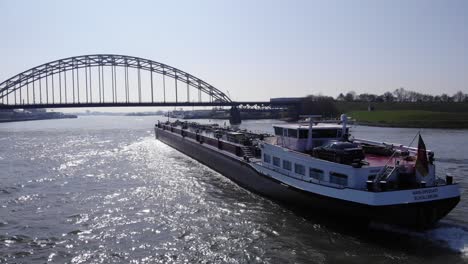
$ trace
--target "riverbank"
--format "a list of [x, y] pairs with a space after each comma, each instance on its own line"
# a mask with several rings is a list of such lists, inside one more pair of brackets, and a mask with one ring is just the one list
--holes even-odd
[[44, 110], [26, 111], [19, 111], [14, 110], [10, 111], [0, 111], [0, 123], [13, 122], [30, 121], [41, 120], [58, 119], [62, 119], [77, 118], [77, 116], [72, 114], [66, 114], [59, 112], [48, 112]]
[[369, 126], [390, 127], [421, 128], [437, 128], [460, 129], [468, 129], [468, 112], [439, 112], [433, 111], [411, 110], [401, 110], [393, 111], [388, 110], [384, 111], [354, 111], [347, 113], [350, 117], [354, 119], [356, 124]]
[[75, 115], [64, 115], [60, 117], [24, 117], [12, 119], [0, 119], [0, 123], [14, 122], [31, 121], [43, 120], [58, 119], [70, 119], [77, 118], [77, 116]]

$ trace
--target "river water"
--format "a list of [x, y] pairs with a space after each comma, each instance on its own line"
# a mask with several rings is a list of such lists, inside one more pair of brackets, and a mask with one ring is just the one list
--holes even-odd
[[[373, 224], [369, 230], [357, 230], [332, 224], [325, 220], [291, 211], [269, 200], [245, 190], [219, 174], [155, 139], [153, 129], [154, 123], [163, 117], [100, 117], [94, 116], [68, 120], [50, 120], [0, 124], [0, 263], [254, 263], [468, 263], [468, 257], [468, 170], [468, 131], [425, 129], [421, 131], [427, 147], [436, 152], [437, 170], [440, 175], [451, 173], [460, 184], [463, 192], [461, 204], [433, 229], [422, 232], [411, 231], [389, 226]], [[409, 144], [418, 129], [352, 127], [353, 136]], [[251, 130], [271, 131], [272, 120], [252, 121], [244, 121], [242, 126]]]

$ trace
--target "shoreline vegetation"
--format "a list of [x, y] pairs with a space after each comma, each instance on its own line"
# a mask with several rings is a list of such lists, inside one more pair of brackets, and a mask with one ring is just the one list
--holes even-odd
[[355, 121], [355, 124], [361, 125], [387, 127], [422, 128], [435, 128], [458, 129], [468, 129], [468, 103], [464, 102], [438, 102], [414, 103], [404, 102], [400, 103], [396, 102], [389, 103], [345, 102], [334, 102], [339, 112], [345, 113]]
[[468, 129], [468, 113], [452, 113], [415, 110], [402, 110], [398, 111], [353, 111], [346, 114], [353, 119], [355, 124], [368, 126], [389, 127], [416, 128], [434, 128], [457, 129]]
[[77, 118], [77, 116], [72, 114], [66, 114], [59, 112], [48, 112], [44, 109], [37, 109], [35, 110], [31, 110], [25, 111], [27, 110], [20, 111], [10, 110], [4, 111], [0, 111], [0, 123], [14, 122], [31, 121], [41, 120], [56, 119], [62, 119]]
[[355, 124], [361, 125], [387, 127], [422, 128], [435, 128], [458, 129], [468, 129], [468, 103], [464, 102], [423, 102], [419, 103], [401, 102], [379, 102], [375, 103], [361, 102], [335, 102], [335, 105], [339, 112], [345, 113], [355, 121]]
[[303, 105], [301, 114], [310, 113], [316, 113], [326, 117], [335, 118], [343, 113], [348, 115], [356, 124], [369, 126], [392, 127], [417, 128], [435, 128], [458, 129], [468, 129], [468, 102], [427, 102], [423, 103], [397, 102], [359, 102], [321, 101], [310, 101], [306, 100]]
[[368, 94], [357, 94], [351, 91], [345, 94], [341, 94], [335, 98], [327, 96], [317, 95], [311, 95], [304, 98], [301, 107], [301, 114], [308, 113], [316, 113], [324, 116], [334, 117], [340, 114], [345, 113], [353, 119], [355, 124], [371, 126], [415, 128], [436, 128], [459, 129], [468, 129], [468, 94], [459, 91], [452, 96], [446, 94], [436, 95], [432, 95], [424, 94], [399, 88], [392, 92], [386, 92], [382, 95]]

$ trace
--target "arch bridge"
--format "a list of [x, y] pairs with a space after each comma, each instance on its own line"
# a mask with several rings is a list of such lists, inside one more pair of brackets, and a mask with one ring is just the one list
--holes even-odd
[[199, 78], [179, 69], [159, 62], [132, 56], [104, 54], [71, 57], [46, 63], [22, 72], [0, 83], [0, 109], [60, 108], [73, 107], [118, 107], [141, 106], [256, 106], [271, 106], [270, 102], [233, 102], [225, 93]]

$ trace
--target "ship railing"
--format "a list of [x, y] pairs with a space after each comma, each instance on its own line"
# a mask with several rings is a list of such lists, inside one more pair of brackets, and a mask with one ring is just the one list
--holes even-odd
[[[391, 176], [394, 172], [396, 170], [397, 166], [396, 165], [397, 161], [395, 158], [395, 163], [391, 171], [392, 172], [386, 173], [388, 168], [389, 168], [389, 164], [393, 159], [395, 156], [397, 152], [395, 149], [392, 154], [389, 158], [385, 164], [380, 170], [376, 177], [375, 176], [374, 182], [376, 182], [378, 183], [383, 180], [387, 180], [389, 176]], [[385, 178], [385, 179], [382, 178], [386, 177]]]
[[[361, 139], [356, 138], [352, 141], [355, 143], [361, 143], [379, 146], [384, 147], [392, 147], [402, 151], [408, 151], [413, 153], [417, 153], [418, 150], [417, 147], [412, 147], [406, 146], [402, 144], [385, 142], [380, 142], [371, 140]], [[432, 152], [431, 150], [426, 150], [427, 153]]]

